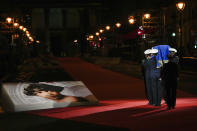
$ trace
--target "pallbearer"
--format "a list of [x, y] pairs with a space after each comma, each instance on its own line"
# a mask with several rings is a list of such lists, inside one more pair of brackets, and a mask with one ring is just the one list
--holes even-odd
[[[177, 79], [173, 79], [176, 81], [177, 84], [178, 76], [179, 64], [179, 57], [176, 55], [177, 51], [175, 48], [169, 48], [169, 53], [168, 58], [170, 61], [171, 62], [176, 64], [177, 65], [176, 68], [178, 69], [175, 69], [175, 73], [177, 70]], [[166, 86], [166, 80], [164, 79], [163, 78], [162, 82], [164, 86], [164, 93], [163, 91], [164, 95], [164, 99], [166, 105], [167, 103], [167, 90], [165, 84]], [[165, 69], [166, 71], [165, 67], [164, 69], [162, 69], [163, 74], [167, 73], [166, 72]], [[176, 86], [175, 88], [177, 88], [177, 85], [178, 84], [173, 85]]]
[[152, 102], [154, 103], [151, 103], [155, 106], [160, 106], [161, 104], [162, 89], [160, 85], [160, 79], [159, 81], [160, 75], [160, 68], [158, 68], [157, 63], [156, 57], [158, 52], [158, 50], [157, 49], [153, 49], [151, 50], [152, 58], [150, 59], [151, 63], [150, 61], [151, 65], [151, 69], [150, 73], [151, 77], [151, 81], [152, 95]]
[[148, 61], [145, 62], [146, 71], [145, 72], [146, 86], [147, 90], [147, 94], [149, 102], [148, 104], [152, 105], [156, 105], [155, 94], [155, 89], [154, 91], [155, 85], [155, 77], [154, 73], [155, 75], [154, 70], [155, 70], [157, 61], [156, 60], [156, 53], [159, 52], [155, 49], [152, 49], [148, 52], [150, 52], [150, 58], [146, 60]]
[[169, 55], [168, 56], [172, 58], [172, 60], [171, 58], [172, 62], [176, 63], [178, 66], [179, 62], [179, 57], [176, 55], [177, 51], [175, 48], [169, 48]]
[[[155, 74], [159, 75], [160, 73], [158, 71], [161, 71], [163, 67], [164, 64], [167, 63], [168, 63], [168, 56], [170, 53], [170, 46], [168, 45], [156, 45], [158, 46], [154, 46], [153, 49], [158, 49], [158, 53], [156, 57], [157, 60], [157, 73]], [[158, 83], [159, 84], [158, 87], [159, 87], [157, 91], [156, 99], [157, 101], [157, 105], [160, 105], [161, 101], [162, 94], [162, 90], [163, 90], [164, 98], [164, 100], [166, 100], [165, 93], [166, 95], [164, 87], [164, 82], [160, 80], [162, 79], [160, 77]]]
[[150, 79], [149, 81], [150, 78], [149, 79], [150, 76], [149, 61], [151, 57], [150, 50], [152, 49], [147, 49], [144, 53], [145, 57], [142, 61], [141, 65], [142, 73], [144, 79], [145, 91], [146, 96], [149, 102], [147, 103], [149, 104], [153, 103], [151, 102], [152, 100], [151, 99], [150, 84], [149, 86], [150, 82]]
[[165, 64], [164, 65], [164, 66], [161, 73], [161, 77], [164, 82], [164, 88], [166, 92], [166, 100], [168, 107], [168, 109], [172, 109], [175, 108], [176, 102], [176, 91], [177, 87], [178, 71], [178, 67], [176, 63], [174, 62], [173, 61], [173, 57], [169, 57], [171, 56], [167, 57], [169, 58], [169, 62]]

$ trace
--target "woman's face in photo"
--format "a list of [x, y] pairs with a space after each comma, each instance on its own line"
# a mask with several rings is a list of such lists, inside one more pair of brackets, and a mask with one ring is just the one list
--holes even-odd
[[39, 91], [35, 94], [38, 96], [50, 99], [54, 99], [58, 94], [57, 92], [53, 91]]

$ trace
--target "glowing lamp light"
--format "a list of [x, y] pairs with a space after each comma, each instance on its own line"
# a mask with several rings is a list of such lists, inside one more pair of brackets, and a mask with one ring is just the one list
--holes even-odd
[[150, 19], [151, 15], [149, 13], [145, 13], [147, 14], [144, 14], [144, 18], [146, 19]]
[[29, 32], [27, 35], [26, 33], [27, 37], [31, 37], [30, 36]]
[[85, 39], [89, 41], [89, 38]]
[[35, 42], [39, 44], [41, 42], [39, 40], [35, 40], [37, 41]]
[[99, 32], [94, 33], [97, 35], [95, 36], [99, 36]]
[[92, 39], [95, 37], [92, 35], [90, 35], [89, 38]]
[[19, 26], [19, 29], [23, 30], [24, 27], [23, 26]]
[[31, 36], [29, 38], [30, 40], [33, 39]]
[[116, 27], [119, 28], [121, 27], [121, 25], [118, 21], [118, 23], [116, 23]]
[[100, 29], [99, 32], [102, 33], [105, 31], [102, 29]]
[[27, 30], [27, 28], [23, 28], [23, 31], [26, 32]]
[[185, 7], [185, 3], [183, 2], [178, 2], [176, 5], [176, 6], [179, 11], [183, 11]]
[[110, 26], [106, 26], [106, 30], [110, 30]]
[[172, 33], [172, 36], [175, 37], [176, 35], [176, 33]]
[[133, 16], [131, 16], [127, 19], [129, 19], [129, 22], [130, 24], [134, 24], [135, 22], [135, 20]]
[[103, 39], [99, 38], [99, 42], [100, 41]]
[[11, 24], [10, 23], [12, 22], [12, 18], [11, 17], [7, 17], [6, 19], [7, 23]]
[[14, 27], [18, 27], [20, 25], [18, 23], [14, 23], [13, 25]]
[[74, 40], [74, 43], [77, 43], [78, 41], [79, 40]]
[[196, 50], [197, 46], [197, 45], [195, 45], [194, 47]]

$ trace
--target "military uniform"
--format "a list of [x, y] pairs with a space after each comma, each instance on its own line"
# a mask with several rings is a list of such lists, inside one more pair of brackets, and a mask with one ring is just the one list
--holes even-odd
[[177, 84], [178, 72], [178, 68], [177, 64], [172, 61], [173, 60], [173, 58], [171, 58], [172, 60], [171, 59], [168, 63], [167, 62], [164, 66], [161, 72], [161, 77], [164, 82], [164, 86], [166, 93], [166, 100], [168, 107], [168, 109], [174, 108], [176, 104], [176, 94]]
[[149, 102], [150, 105], [154, 104], [153, 103], [153, 94], [152, 81], [151, 70], [152, 66], [151, 68], [152, 64], [152, 60], [150, 59], [148, 59], [144, 61], [144, 63], [145, 71], [144, 69], [145, 74], [144, 72], [145, 76], [146, 92], [147, 98]]
[[[150, 82], [149, 77], [150, 77], [149, 68], [149, 63], [150, 53], [150, 49], [148, 49], [143, 53], [145, 54], [145, 58], [142, 60], [141, 65], [141, 69], [144, 80], [145, 89], [145, 93], [147, 100], [148, 98], [149, 104], [153, 103], [151, 101], [150, 88], [150, 84], [149, 86]], [[148, 90], [147, 88], [148, 86]]]
[[[174, 54], [175, 55], [170, 54], [169, 57], [171, 58], [171, 62], [175, 63], [176, 65], [177, 63], [177, 70], [179, 70], [179, 57]], [[162, 85], [164, 86], [163, 93], [163, 97], [165, 101], [166, 105], [167, 103], [167, 91], [165, 87], [165, 82], [166, 81], [162, 80]], [[168, 49], [172, 52], [176, 53], [178, 51], [176, 49], [172, 48]], [[176, 84], [175, 86], [177, 86]], [[177, 81], [177, 80], [176, 79], [176, 81]]]
[[157, 65], [156, 62], [157, 62], [155, 57], [152, 58], [150, 64], [151, 62], [151, 74], [150, 72], [151, 77], [152, 95], [152, 101], [153, 99], [152, 103], [153, 102], [152, 104], [156, 106], [160, 106], [161, 102], [162, 93], [162, 89], [160, 85], [160, 79], [159, 81], [160, 75], [160, 68], [157, 68], [156, 65]]
[[145, 65], [145, 61], [147, 61], [146, 57], [145, 59], [142, 60], [141, 65], [141, 72], [144, 80], [145, 94], [147, 99], [148, 99], [147, 94], [147, 89], [146, 85], [145, 72], [146, 68]]

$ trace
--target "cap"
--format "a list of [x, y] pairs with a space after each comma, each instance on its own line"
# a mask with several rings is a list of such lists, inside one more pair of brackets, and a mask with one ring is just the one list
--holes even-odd
[[144, 51], [144, 53], [145, 55], [150, 54], [150, 50], [152, 49], [148, 49]]
[[178, 51], [174, 48], [169, 48], [169, 51], [177, 53], [176, 52]]
[[151, 48], [150, 53], [158, 53], [158, 50], [156, 49], [152, 49]]

